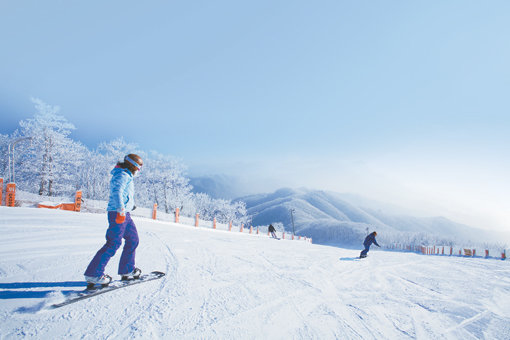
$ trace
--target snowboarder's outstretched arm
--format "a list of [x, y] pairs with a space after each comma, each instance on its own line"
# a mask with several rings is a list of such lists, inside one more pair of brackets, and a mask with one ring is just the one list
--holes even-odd
[[380, 247], [380, 246], [377, 242], [375, 238], [377, 234], [375, 231], [374, 231], [365, 238], [363, 245], [366, 247], [370, 247], [371, 244], [375, 244], [376, 246]]

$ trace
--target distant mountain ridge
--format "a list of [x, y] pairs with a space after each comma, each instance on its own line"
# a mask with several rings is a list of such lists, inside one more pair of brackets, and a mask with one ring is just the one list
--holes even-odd
[[487, 236], [487, 232], [454, 222], [442, 217], [416, 217], [398, 214], [393, 211], [386, 213], [385, 204], [364, 199], [358, 196], [318, 190], [282, 188], [271, 193], [251, 195], [236, 199], [246, 202], [249, 216], [251, 214], [253, 225], [265, 225], [278, 222], [283, 224], [286, 232], [292, 232], [293, 228], [290, 211], [292, 210], [295, 234], [312, 237], [315, 243], [340, 245], [347, 246], [360, 244], [368, 231], [377, 230], [381, 240], [388, 242], [414, 242], [422, 243], [428, 240], [435, 242], [439, 241], [446, 243], [462, 239], [466, 240], [473, 239], [480, 240], [480, 237]]
[[211, 197], [217, 199], [224, 199], [231, 200], [246, 193], [239, 189], [240, 187], [238, 181], [234, 177], [223, 175], [212, 175], [208, 176], [196, 176], [190, 178], [190, 183], [193, 187], [192, 191], [195, 193], [206, 193]]

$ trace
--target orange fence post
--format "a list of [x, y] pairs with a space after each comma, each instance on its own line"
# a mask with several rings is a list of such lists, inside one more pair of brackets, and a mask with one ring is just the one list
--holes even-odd
[[503, 250], [502, 255], [502, 260], [505, 260], [506, 258], [506, 250]]
[[244, 225], [245, 224], [241, 223], [240, 232], [242, 233], [244, 229]]
[[251, 226], [250, 226], [249, 232], [251, 235], [253, 231], [253, 227]]
[[285, 239], [285, 232], [283, 232], [282, 235], [282, 239]]
[[156, 220], [157, 210], [157, 203], [154, 203], [153, 207], [152, 218], [152, 219]]
[[488, 258], [489, 256], [489, 250], [485, 250], [485, 257]]
[[75, 196], [75, 200], [74, 209], [76, 212], [80, 212], [81, 208], [82, 198], [82, 191], [77, 191]]
[[213, 229], [216, 229], [216, 219], [214, 216], [213, 221]]
[[179, 223], [179, 213], [180, 209], [178, 208], [176, 208], [175, 211], [175, 223]]
[[257, 227], [257, 232], [256, 232], [258, 236], [259, 232], [259, 227]]
[[453, 247], [450, 247], [450, 257], [452, 255], [453, 251]]
[[0, 206], [4, 205], [2, 204], [3, 196], [3, 178], [0, 178]]
[[200, 214], [196, 213], [195, 220], [195, 227], [198, 227], [199, 225], [199, 215]]
[[8, 183], [6, 187], [6, 206], [13, 207], [15, 206], [15, 200], [16, 184], [14, 183]]
[[232, 229], [232, 221], [230, 221], [229, 224], [229, 231], [233, 230]]

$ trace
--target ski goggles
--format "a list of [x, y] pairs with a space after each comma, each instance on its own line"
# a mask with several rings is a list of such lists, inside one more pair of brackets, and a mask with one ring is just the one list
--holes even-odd
[[143, 164], [139, 164], [128, 156], [126, 156], [125, 159], [125, 161], [127, 161], [137, 168], [137, 169], [139, 172], [142, 168]]

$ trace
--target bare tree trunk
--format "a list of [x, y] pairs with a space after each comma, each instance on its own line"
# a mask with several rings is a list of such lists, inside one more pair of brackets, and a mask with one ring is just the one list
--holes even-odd
[[53, 186], [53, 173], [52, 168], [53, 158], [51, 154], [51, 145], [50, 148], [49, 156], [48, 171], [48, 194], [49, 196], [53, 196], [52, 188]]
[[46, 160], [47, 156], [46, 152], [43, 157], [42, 167], [41, 172], [41, 181], [40, 185], [39, 194], [40, 195], [42, 196], [44, 193], [44, 188], [46, 184], [46, 166], [47, 162]]
[[155, 181], [151, 181], [151, 184], [153, 188], [154, 196], [155, 203], [159, 205], [158, 199], [156, 186], [154, 182]]
[[43, 195], [44, 185], [45, 187], [45, 183], [44, 176], [41, 180], [39, 192], [39, 195], [41, 196]]
[[52, 190], [53, 180], [51, 179], [47, 182], [49, 182], [48, 185], [48, 196], [52, 196]]
[[165, 212], [168, 214], [170, 211], [170, 209], [168, 201], [167, 193], [167, 189], [165, 184], [163, 184], [163, 188], [164, 190], [163, 195], [164, 193]]

